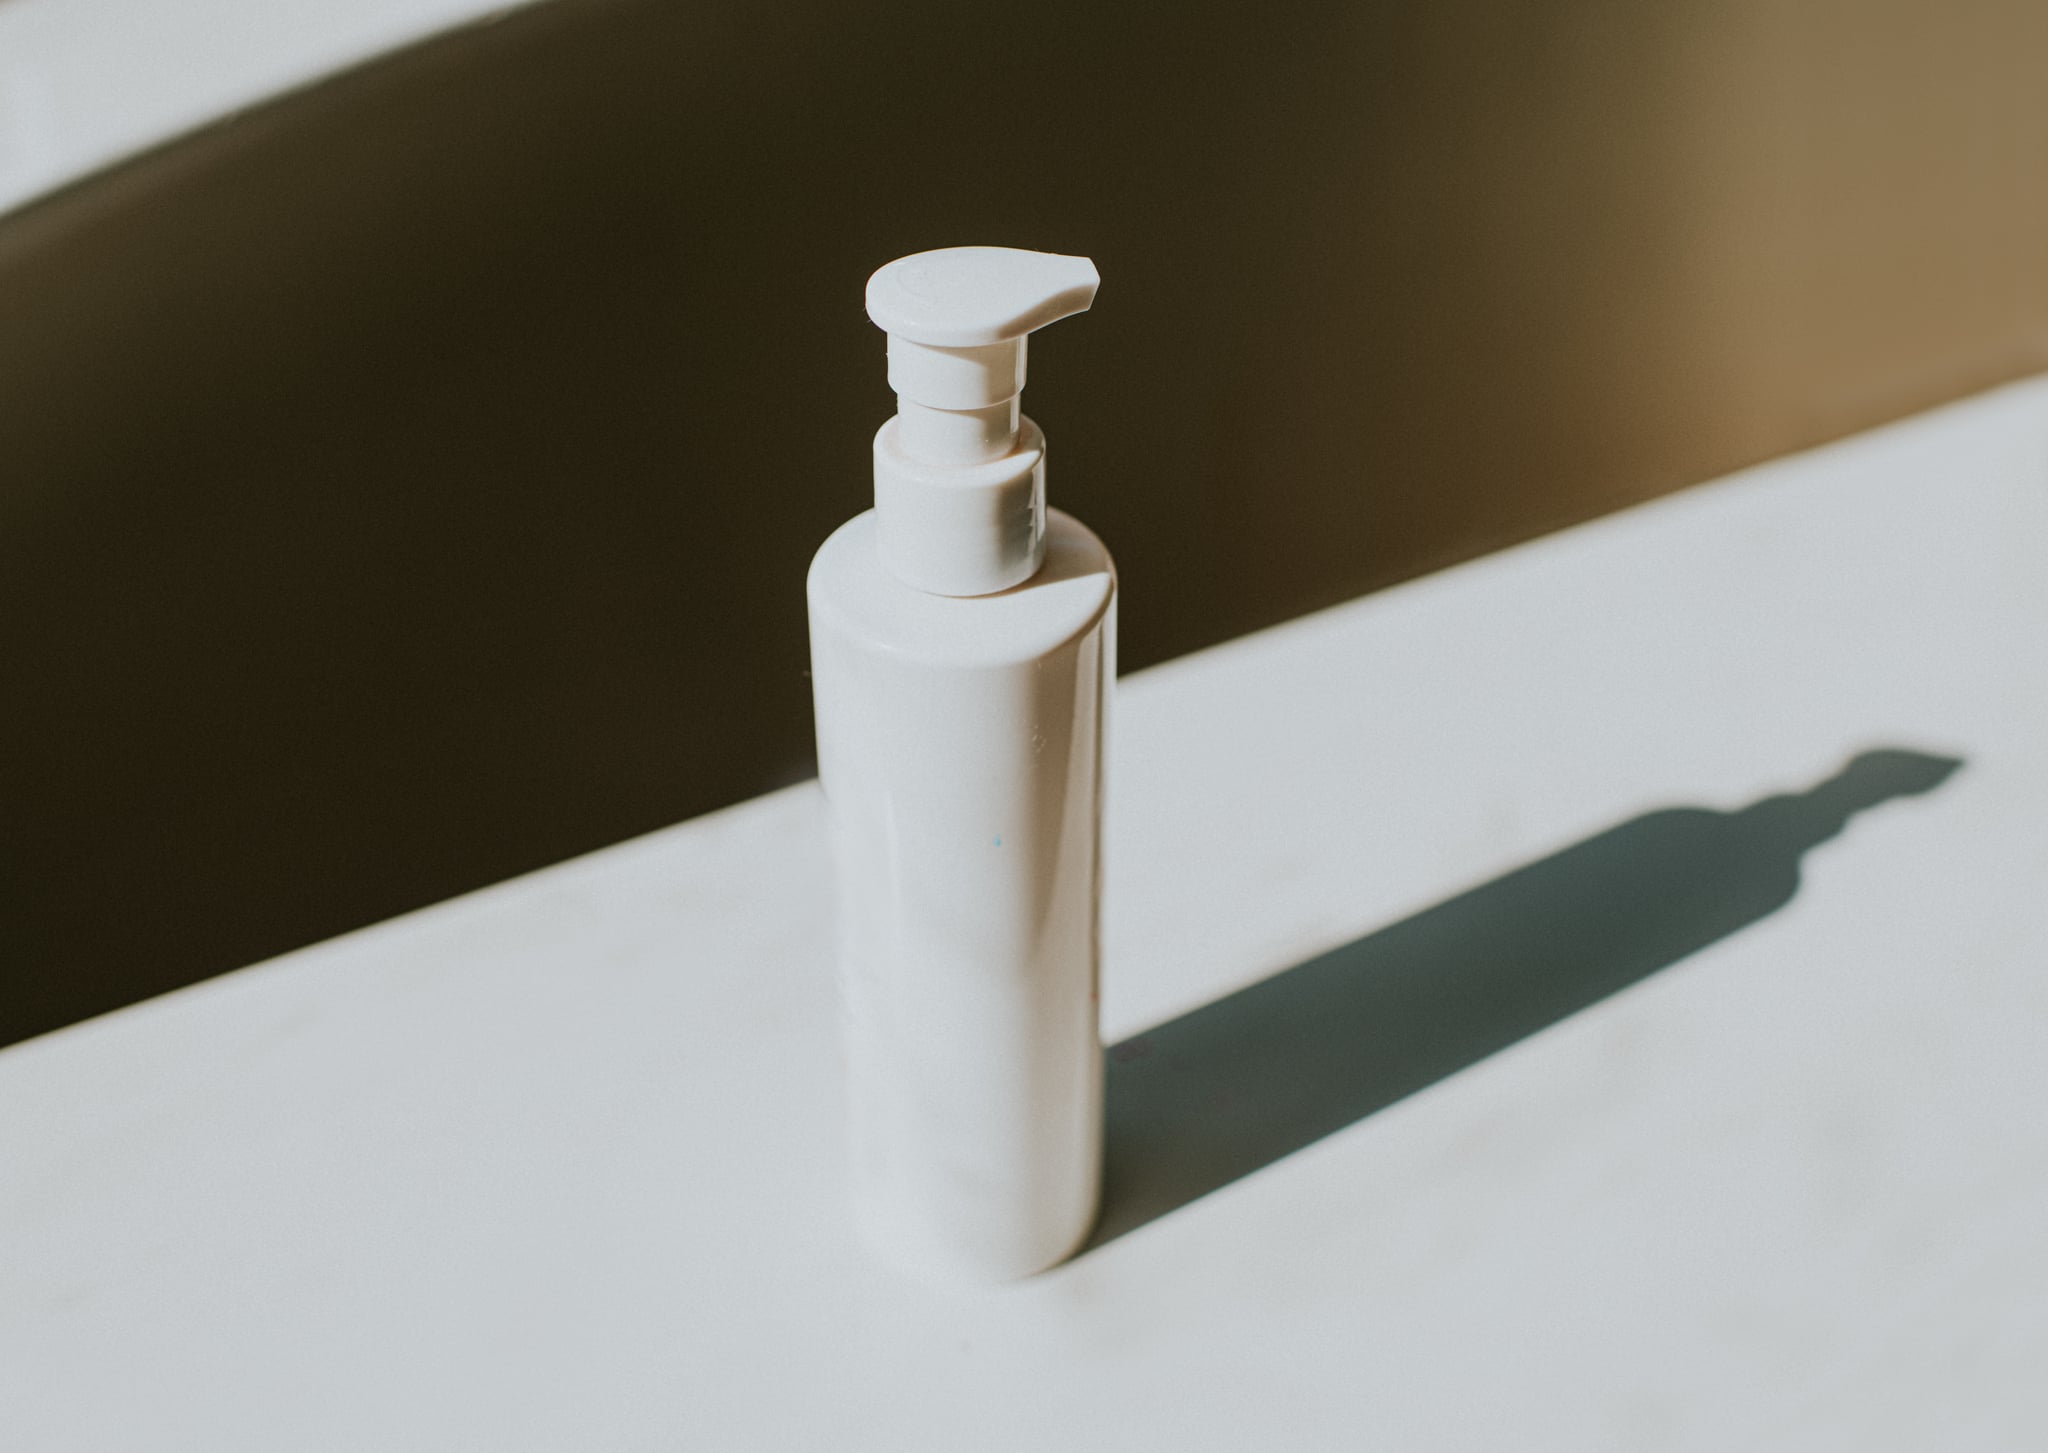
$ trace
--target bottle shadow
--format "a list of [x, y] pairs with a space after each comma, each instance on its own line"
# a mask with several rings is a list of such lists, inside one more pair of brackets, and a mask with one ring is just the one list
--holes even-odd
[[1638, 817], [1113, 1046], [1107, 1052], [1107, 1114], [1103, 1213], [1086, 1249], [1097, 1247], [1286, 1156], [1656, 972], [1774, 912], [1795, 896], [1803, 852], [1839, 833], [1854, 814], [1892, 799], [1932, 791], [1963, 764], [1957, 759], [1888, 748], [1858, 755], [1839, 773], [1802, 794], [1769, 797], [1733, 813], [1681, 806]]

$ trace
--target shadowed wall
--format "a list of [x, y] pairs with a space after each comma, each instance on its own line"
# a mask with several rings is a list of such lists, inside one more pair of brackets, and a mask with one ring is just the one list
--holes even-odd
[[1136, 667], [2048, 365], [2048, 7], [2021, 3], [1344, 4], [1178, 7], [1030, 0], [995, 13], [919, 0], [860, 7], [562, 0], [433, 43], [224, 124], [0, 221], [0, 799], [0, 1040], [20, 1037], [798, 779], [810, 769], [801, 576], [814, 545], [865, 502], [867, 438], [892, 406], [859, 286], [898, 253], [974, 240], [1092, 253], [1106, 278], [1096, 312], [1037, 339], [1028, 407], [1052, 437], [1051, 492], [1110, 541], [1124, 573], [1123, 661]]

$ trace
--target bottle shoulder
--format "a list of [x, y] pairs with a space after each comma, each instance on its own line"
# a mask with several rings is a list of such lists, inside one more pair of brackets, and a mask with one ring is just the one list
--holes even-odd
[[953, 597], [928, 594], [902, 583], [882, 565], [875, 541], [875, 514], [871, 509], [842, 526], [823, 544], [812, 561], [807, 585], [814, 639], [828, 631], [877, 651], [968, 665], [999, 665], [1038, 658], [1093, 630], [1111, 611], [1116, 588], [1115, 566], [1102, 542], [1080, 522], [1057, 510], [1048, 510], [1045, 561], [1036, 575], [1015, 587], [985, 596]]

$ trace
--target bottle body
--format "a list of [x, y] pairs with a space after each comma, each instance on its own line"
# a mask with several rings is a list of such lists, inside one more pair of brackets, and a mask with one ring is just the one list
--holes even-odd
[[870, 1241], [891, 1260], [943, 1280], [997, 1281], [1030, 1274], [1064, 1259], [1089, 1233], [1101, 1176], [1102, 1073], [1097, 1016], [1105, 720], [1114, 678], [1115, 573], [1106, 550], [1081, 524], [1049, 511], [1044, 566], [1025, 583], [991, 595], [949, 598], [904, 586], [880, 562], [872, 511], [843, 526], [817, 553], [808, 584], [819, 759], [837, 874], [838, 959], [856, 1212]]

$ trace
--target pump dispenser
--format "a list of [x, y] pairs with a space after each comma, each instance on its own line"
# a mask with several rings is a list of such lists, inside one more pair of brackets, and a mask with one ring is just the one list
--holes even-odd
[[898, 414], [876, 434], [874, 461], [879, 546], [888, 569], [912, 588], [949, 596], [978, 596], [1009, 588], [1035, 574], [1044, 559], [1044, 437], [1019, 411], [1029, 332], [1090, 307], [1100, 278], [1090, 260], [995, 247], [964, 247], [906, 257], [876, 272], [867, 286], [868, 315], [888, 334], [888, 378], [898, 397]]
[[868, 1240], [887, 1258], [934, 1279], [993, 1282], [1036, 1272], [1070, 1255], [1092, 1228], [1099, 1190], [1103, 1077], [1097, 1023], [1102, 775], [1106, 712], [1114, 677], [1115, 568], [1087, 528], [1046, 505], [1046, 438], [1019, 410], [1029, 333], [1092, 305], [1099, 277], [1088, 259], [991, 246], [918, 253], [883, 267], [867, 283], [868, 314], [888, 335], [888, 377], [899, 407], [874, 437], [874, 507], [834, 533], [815, 557], [808, 584], [819, 763], [837, 874], [837, 930], [855, 1208]]

